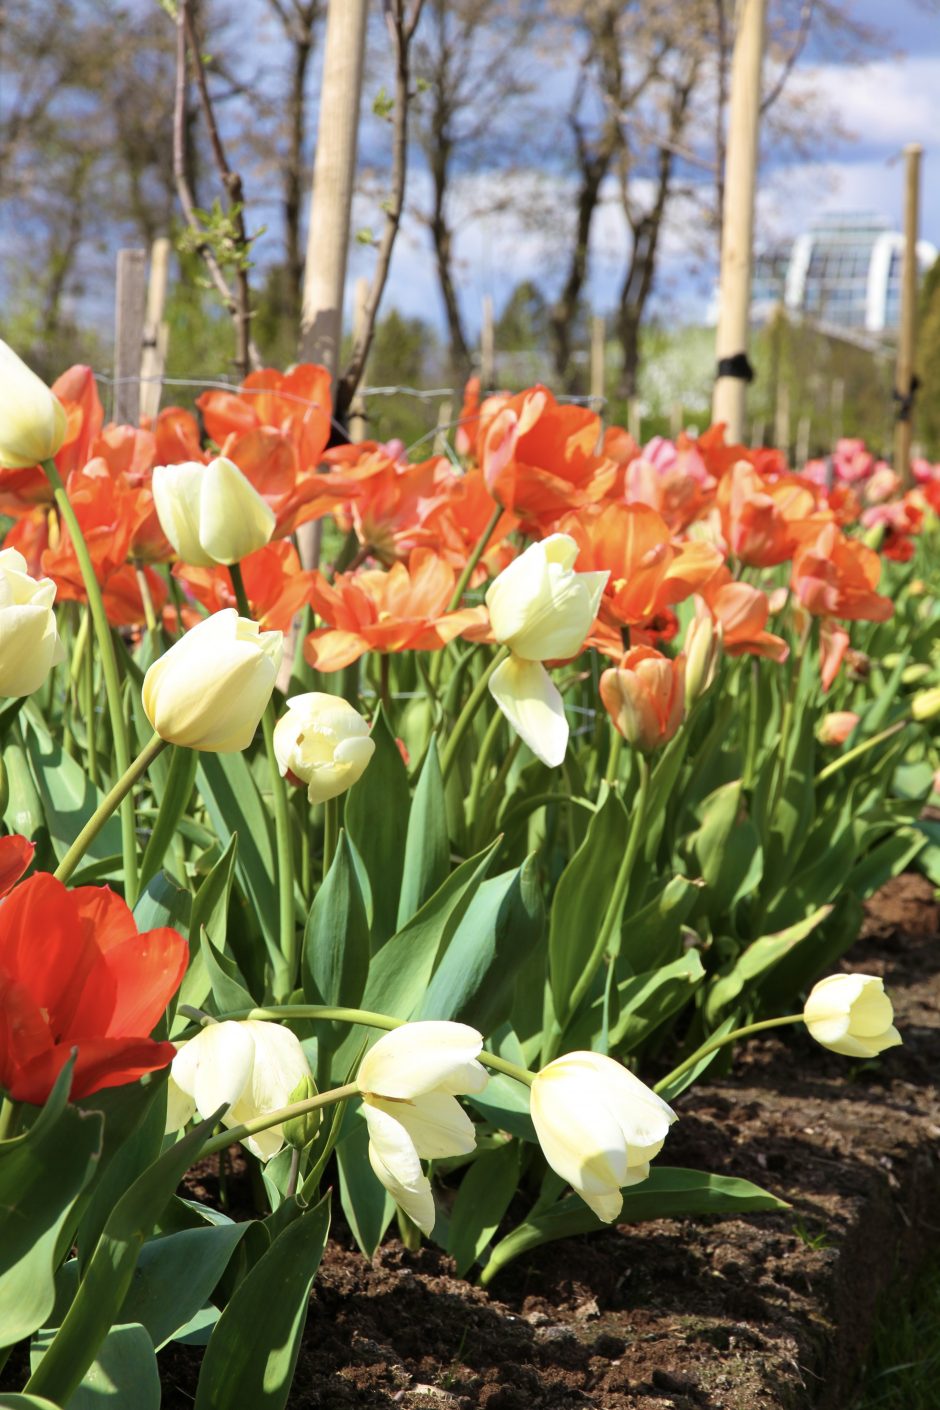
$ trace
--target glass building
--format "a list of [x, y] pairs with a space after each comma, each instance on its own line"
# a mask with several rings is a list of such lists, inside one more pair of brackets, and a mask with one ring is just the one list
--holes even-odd
[[[899, 321], [903, 236], [891, 230], [886, 222], [872, 215], [843, 215], [822, 220], [790, 245], [756, 256], [752, 289], [752, 316], [758, 321], [765, 320], [782, 301], [788, 311], [806, 316], [818, 324], [879, 334], [896, 331]], [[918, 241], [917, 252], [921, 276], [937, 258], [937, 249], [927, 241]]]

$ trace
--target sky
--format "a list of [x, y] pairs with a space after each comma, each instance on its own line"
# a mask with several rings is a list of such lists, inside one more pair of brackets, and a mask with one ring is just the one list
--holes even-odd
[[[822, 121], [818, 137], [800, 158], [785, 160], [765, 139], [757, 211], [757, 247], [787, 242], [822, 216], [845, 212], [875, 213], [901, 229], [903, 190], [902, 148], [912, 140], [923, 143], [921, 235], [940, 247], [940, 151], [931, 142], [940, 131], [940, 2], [928, 0], [853, 0], [852, 16], [878, 28], [885, 38], [881, 56], [863, 65], [842, 66], [810, 48], [790, 81], [824, 90], [832, 121]], [[519, 280], [535, 275], [550, 292], [561, 277], [556, 248], [542, 230], [526, 229], [504, 217], [479, 217], [461, 226], [457, 241], [459, 272], [469, 326], [477, 326], [483, 294], [491, 294], [498, 310]], [[666, 234], [657, 301], [659, 314], [692, 323], [705, 317], [714, 289], [714, 263], [691, 258], [688, 233], [689, 212], [677, 206]], [[405, 225], [395, 257], [385, 305], [440, 323], [441, 313], [431, 273], [426, 234], [411, 221]], [[596, 312], [614, 307], [626, 232], [612, 188], [596, 222], [588, 296]], [[492, 187], [493, 177], [466, 175], [456, 196], [458, 209], [473, 210], [479, 204], [483, 182]], [[532, 173], [529, 179], [545, 193], [546, 182], [557, 181], [548, 198], [564, 202], [571, 194], [558, 179]], [[350, 278], [369, 271], [369, 250], [358, 250], [351, 263]], [[411, 176], [411, 195], [423, 195], [424, 176], [417, 169]], [[840, 128], [851, 134], [842, 140], [836, 134]]]

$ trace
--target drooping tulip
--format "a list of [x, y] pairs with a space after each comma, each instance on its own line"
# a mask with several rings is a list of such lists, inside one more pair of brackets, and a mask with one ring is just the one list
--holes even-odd
[[66, 411], [55, 395], [6, 343], [0, 340], [0, 467], [8, 469], [26, 469], [52, 458], [63, 443], [67, 429]]
[[154, 468], [152, 486], [155, 509], [163, 532], [183, 562], [197, 566], [237, 563], [268, 543], [274, 531], [276, 519], [273, 511], [237, 466], [226, 457], [218, 457], [205, 466], [197, 461]]
[[881, 978], [862, 974], [836, 974], [824, 978], [815, 985], [806, 1001], [803, 1016], [810, 1035], [823, 1046], [841, 1055], [871, 1059], [887, 1048], [903, 1043], [894, 1023], [893, 1007]]
[[240, 617], [234, 609], [225, 609], [197, 624], [148, 669], [144, 680], [142, 696], [145, 713], [157, 734], [170, 743], [206, 752], [235, 752], [248, 747], [274, 689], [283, 649], [283, 635], [280, 631], [261, 632], [256, 622]]
[[288, 699], [288, 712], [278, 720], [274, 732], [274, 748], [281, 774], [308, 786], [308, 801], [318, 803], [339, 796], [352, 786], [363, 774], [375, 751], [375, 745], [370, 735], [368, 722], [343, 698], [320, 692], [311, 692]]
[[531, 1117], [546, 1160], [605, 1223], [615, 1220], [622, 1207], [622, 1188], [647, 1179], [651, 1161], [662, 1148], [671, 1123], [677, 1118], [668, 1105], [623, 1065], [604, 1055], [580, 1050], [555, 1059], [537, 1074], [531, 1088]]

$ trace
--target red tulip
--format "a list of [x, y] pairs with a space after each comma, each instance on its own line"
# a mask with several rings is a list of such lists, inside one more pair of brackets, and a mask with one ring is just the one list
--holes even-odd
[[51, 875], [37, 872], [0, 901], [0, 1085], [13, 1100], [42, 1104], [73, 1050], [77, 1050], [71, 1096], [81, 1098], [108, 1087], [123, 1085], [170, 1064], [176, 1052], [173, 1043], [152, 1040], [149, 1036], [181, 982], [187, 966], [188, 948], [180, 934], [166, 927], [139, 934], [131, 912], [123, 900], [107, 888], [84, 887], [71, 891]]

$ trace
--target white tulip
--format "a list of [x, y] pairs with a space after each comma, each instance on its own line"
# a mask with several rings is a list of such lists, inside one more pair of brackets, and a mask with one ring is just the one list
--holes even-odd
[[375, 1175], [413, 1222], [429, 1235], [436, 1219], [431, 1186], [421, 1167], [421, 1160], [471, 1153], [475, 1146], [475, 1126], [455, 1098], [457, 1094], [479, 1092], [485, 1087], [488, 1075], [476, 1059], [482, 1048], [482, 1036], [467, 1025], [442, 1021], [422, 1021], [405, 1024], [382, 1037], [365, 1056], [356, 1075], [370, 1136], [369, 1157]]
[[[293, 1093], [302, 1081], [312, 1076], [298, 1038], [289, 1030], [274, 1022], [230, 1020], [206, 1025], [196, 1036], [181, 1046], [171, 1065], [166, 1132], [177, 1131], [197, 1113], [203, 1120], [224, 1104], [229, 1104], [220, 1121], [227, 1130], [289, 1105]], [[282, 1125], [276, 1125], [243, 1140], [243, 1144], [262, 1161], [268, 1161], [283, 1148], [285, 1141]]]
[[61, 446], [67, 432], [67, 418], [65, 410], [59, 400], [45, 384], [17, 355], [6, 343], [0, 340], [0, 467], [13, 469], [31, 467], [52, 458]]
[[361, 777], [376, 750], [368, 722], [343, 698], [320, 692], [312, 692], [290, 698], [287, 702], [288, 712], [277, 721], [274, 732], [274, 749], [282, 777], [290, 774], [308, 786], [308, 801], [319, 803], [338, 796], [347, 790]]
[[551, 768], [563, 763], [569, 734], [562, 699], [541, 662], [569, 658], [578, 653], [595, 619], [609, 572], [576, 573], [573, 568], [578, 552], [576, 541], [567, 534], [554, 534], [524, 550], [492, 583], [485, 597], [494, 638], [513, 653], [494, 670], [489, 682], [490, 693], [517, 734], [539, 759]]
[[51, 669], [65, 659], [65, 650], [59, 637], [53, 607], [56, 591], [56, 584], [49, 578], [35, 579], [28, 574], [26, 560], [16, 549], [0, 549], [0, 697], [21, 697], [33, 693], [44, 683]]
[[814, 986], [805, 1004], [803, 1016], [810, 1035], [823, 1046], [842, 1055], [870, 1059], [888, 1048], [902, 1043], [902, 1038], [893, 1024], [894, 1015], [891, 1000], [885, 992], [882, 978], [860, 974], [836, 974], [823, 979]]
[[261, 632], [258, 623], [239, 617], [235, 609], [223, 609], [197, 624], [148, 669], [144, 680], [142, 696], [145, 713], [155, 731], [168, 742], [201, 751], [224, 753], [246, 749], [272, 695], [283, 650], [283, 634], [277, 631]]
[[154, 505], [162, 530], [181, 559], [194, 567], [237, 563], [268, 543], [277, 524], [274, 512], [236, 465], [225, 457], [218, 457], [207, 465], [191, 462], [155, 467], [152, 482]]
[[580, 1050], [557, 1058], [536, 1075], [531, 1090], [531, 1115], [542, 1150], [549, 1165], [582, 1197], [599, 1219], [611, 1223], [622, 1209], [622, 1188], [647, 1179], [651, 1161], [661, 1150], [670, 1125], [677, 1118], [667, 1104], [624, 1066], [604, 1055]]

